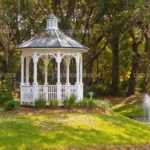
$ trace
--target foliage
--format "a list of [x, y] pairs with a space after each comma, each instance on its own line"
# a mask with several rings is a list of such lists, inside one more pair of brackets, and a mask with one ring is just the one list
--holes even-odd
[[86, 108], [90, 108], [88, 109], [96, 107], [96, 104], [93, 99], [84, 99], [78, 102], [79, 107]]
[[57, 108], [59, 103], [58, 100], [49, 100], [49, 107], [52, 108]]
[[92, 149], [101, 149], [101, 147], [110, 145], [115, 147], [115, 145], [119, 147], [119, 150], [122, 146], [133, 145], [138, 144], [138, 146], [142, 144], [149, 144], [150, 140], [149, 141], [150, 133], [150, 126], [130, 119], [126, 117], [116, 114], [108, 114], [110, 115], [93, 113], [75, 114], [76, 113], [70, 114], [61, 114], [39, 115], [0, 115], [1, 120], [0, 123], [1, 130], [0, 131], [0, 147], [6, 150], [15, 150], [19, 148], [24, 150], [27, 149], [38, 149], [42, 150], [47, 149]]
[[35, 102], [35, 107], [38, 108], [44, 108], [46, 105], [46, 100], [42, 98], [38, 98], [40, 99], [36, 99]]
[[65, 109], [66, 108], [73, 108], [71, 107], [75, 106], [76, 102], [76, 97], [75, 96], [71, 96], [66, 98], [62, 101], [62, 103]]
[[[121, 99], [117, 100], [117, 103], [114, 103], [112, 107], [112, 110], [122, 115], [126, 115], [125, 116], [134, 118], [135, 117], [143, 117], [144, 113], [143, 104], [143, 95], [139, 94], [126, 98], [119, 98]], [[112, 100], [112, 102], [114, 101], [116, 100]]]
[[128, 117], [134, 117], [132, 118], [137, 117], [143, 117], [144, 115], [144, 111], [142, 106], [138, 105], [135, 105], [131, 106], [124, 106], [114, 109], [115, 112], [119, 113]]
[[[45, 21], [48, 14], [52, 11], [60, 19], [59, 27], [72, 37], [89, 47], [89, 51], [84, 56], [84, 72], [91, 76], [84, 79], [85, 87], [94, 86], [94, 89], [87, 90], [87, 94], [91, 90], [95, 93], [94, 97], [111, 94], [109, 89], [114, 88], [114, 80], [117, 81], [116, 85], [119, 90], [117, 94], [125, 95], [128, 91], [129, 95], [136, 92], [145, 92], [149, 86], [147, 88], [148, 79], [144, 75], [148, 73], [149, 59], [150, 59], [149, 52], [149, 26], [150, 22], [149, 11], [150, 4], [145, 0], [130, 1], [128, 0], [113, 0], [109, 1], [104, 0], [88, 1], [84, 0], [80, 1], [70, 0], [57, 1], [53, 0], [39, 1], [35, 1], [29, 0], [28, 2], [20, 1], [5, 1], [0, 1], [0, 70], [2, 73], [16, 71], [17, 79], [17, 84], [20, 79], [20, 67], [19, 60], [20, 55], [13, 50], [15, 46], [30, 38], [33, 34], [37, 34], [45, 28]], [[39, 82], [43, 81], [42, 75], [43, 67], [38, 67], [38, 73], [40, 77]], [[139, 60], [138, 65], [134, 71], [134, 64], [133, 66], [135, 55]], [[52, 69], [48, 69], [51, 71], [56, 70], [56, 65], [51, 64]], [[116, 48], [118, 44], [118, 52], [114, 51], [114, 45]], [[137, 46], [137, 51], [132, 49]], [[56, 79], [51, 79], [53, 83]], [[94, 74], [99, 75], [101, 76], [94, 76]], [[136, 77], [132, 76], [137, 73]], [[138, 76], [142, 73], [142, 77]], [[52, 75], [49, 72], [49, 77]], [[111, 93], [112, 95], [117, 93]], [[116, 60], [115, 58], [116, 53]]]
[[98, 108], [105, 110], [109, 110], [112, 106], [111, 102], [109, 100], [105, 99], [103, 100], [96, 100], [95, 104], [96, 103], [97, 104]]
[[100, 96], [105, 96], [109, 94], [110, 89], [108, 87], [109, 83], [105, 83], [107, 82], [99, 84], [94, 84], [91, 86], [87, 86], [89, 87], [85, 88], [85, 91], [86, 95], [84, 96], [88, 97], [90, 95], [88, 94], [91, 90], [94, 91], [94, 97], [96, 98]]
[[6, 101], [4, 104], [4, 106], [3, 106], [5, 111], [16, 110], [18, 106], [18, 103], [17, 102], [13, 100], [8, 100], [10, 101]]
[[2, 107], [5, 103], [6, 102], [12, 100], [13, 100], [13, 95], [12, 91], [13, 93], [12, 86], [12, 80], [9, 78], [7, 78], [1, 81], [0, 82], [0, 104]]

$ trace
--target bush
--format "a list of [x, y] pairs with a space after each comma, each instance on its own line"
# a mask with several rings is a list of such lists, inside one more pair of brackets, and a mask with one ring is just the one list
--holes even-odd
[[94, 93], [94, 97], [107, 96], [108, 96], [109, 93], [110, 95], [109, 83], [105, 82], [107, 83], [104, 82], [104, 84], [94, 84], [91, 86], [87, 86], [85, 89], [85, 94], [86, 92], [85, 96], [88, 97], [89, 97], [89, 92], [93, 91]]
[[5, 102], [3, 108], [4, 106], [4, 109], [5, 111], [16, 110], [18, 106], [17, 102], [13, 100], [8, 100], [10, 101]]
[[46, 105], [46, 100], [41, 98], [37, 99], [35, 101], [35, 107], [38, 108], [44, 108]]
[[75, 106], [76, 102], [76, 97], [74, 96], [70, 96], [72, 97], [67, 97], [67, 98], [62, 101], [64, 102], [62, 102], [64, 107], [66, 108], [70, 108], [74, 106]]
[[86, 108], [92, 108], [96, 107], [96, 102], [95, 104], [94, 100], [90, 99], [84, 99], [79, 102], [79, 107]]
[[57, 108], [58, 106], [58, 101], [56, 100], [50, 100], [49, 103], [49, 107], [52, 108]]
[[10, 87], [10, 83], [9, 82], [11, 81], [7, 80], [2, 80], [4, 81], [0, 81], [0, 106], [4, 106], [4, 104], [8, 101], [13, 100], [13, 96], [12, 92], [13, 92], [12, 88]]
[[101, 109], [106, 110], [110, 109], [112, 105], [110, 101], [106, 100], [97, 100], [96, 103], [97, 101], [97, 106]]

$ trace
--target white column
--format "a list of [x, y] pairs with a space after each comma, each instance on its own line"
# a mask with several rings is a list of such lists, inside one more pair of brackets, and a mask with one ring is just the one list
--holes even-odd
[[21, 56], [21, 85], [24, 85], [24, 56]]
[[70, 91], [71, 93], [70, 84], [69, 78], [70, 74], [69, 76], [70, 69], [69, 66], [70, 68], [70, 63], [71, 57], [69, 56], [68, 55], [65, 59], [66, 67], [66, 85], [65, 92], [68, 98], [69, 96], [70, 98]]
[[45, 81], [44, 85], [45, 83], [45, 87], [44, 90], [45, 88], [45, 92], [47, 103], [48, 101], [48, 85], [47, 87], [48, 83], [48, 65], [49, 61], [48, 56], [45, 56], [43, 59], [44, 64], [45, 68]]
[[80, 54], [80, 83], [84, 82], [82, 80], [82, 66], [83, 68], [82, 63], [82, 54]]
[[82, 76], [83, 69], [83, 65], [82, 67], [83, 63], [82, 65], [83, 59], [82, 61], [83, 57], [82, 59], [82, 52], [80, 55], [80, 99], [83, 99], [83, 91], [84, 93], [83, 88], [83, 79], [82, 81], [83, 75]]
[[79, 60], [80, 56], [79, 58], [79, 53], [77, 53], [76, 62], [76, 82], [78, 85], [79, 81]]
[[45, 56], [44, 60], [45, 72], [45, 85], [49, 84], [48, 83], [48, 62], [49, 64], [48, 56]]
[[57, 54], [57, 60], [56, 58], [57, 66], [57, 83], [60, 83], [60, 69], [61, 57], [59, 51]]
[[69, 85], [70, 85], [69, 77], [70, 75], [69, 76], [70, 70], [69, 66], [70, 68], [70, 57], [68, 56], [65, 61], [66, 61], [66, 84]]
[[34, 84], [38, 85], [36, 84], [38, 84], [37, 81], [37, 64], [38, 60], [36, 52], [35, 54], [34, 52], [33, 56], [34, 70]]
[[80, 72], [79, 71], [80, 66], [79, 68], [80, 57], [79, 53], [77, 53], [76, 62], [76, 84], [77, 90], [76, 88], [77, 93], [76, 91], [77, 100], [79, 101], [81, 98], [81, 92], [80, 94], [81, 90], [80, 92], [81, 88], [80, 90], [79, 76]]
[[22, 54], [21, 59], [21, 78], [20, 91], [20, 104], [22, 104], [23, 96], [23, 90], [22, 86], [24, 85], [24, 56]]
[[61, 100], [61, 88], [60, 75], [60, 69], [61, 57], [60, 52], [57, 52], [57, 56], [56, 60], [57, 64], [57, 100]]
[[37, 75], [37, 64], [38, 60], [37, 53], [34, 53], [33, 56], [34, 70], [34, 76], [33, 89], [33, 96], [34, 102], [38, 97], [38, 88]]
[[29, 65], [30, 59], [27, 55], [26, 60], [26, 85], [29, 85]]

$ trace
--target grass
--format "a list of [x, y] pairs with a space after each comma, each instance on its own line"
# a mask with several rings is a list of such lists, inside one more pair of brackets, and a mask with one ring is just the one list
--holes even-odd
[[128, 105], [119, 105], [116, 107], [111, 108], [114, 110], [114, 111], [126, 116], [131, 117], [140, 117], [144, 115], [143, 107], [140, 105], [130, 105], [126, 104]]
[[110, 100], [114, 103], [113, 104], [112, 110], [123, 115], [130, 117], [140, 117], [144, 115], [143, 104], [143, 95], [136, 95], [126, 98], [121, 98], [118, 100], [117, 98], [117, 101], [113, 100]]
[[65, 148], [89, 148], [105, 146], [112, 145], [117, 145], [140, 144], [146, 144], [150, 143], [150, 126], [144, 124], [127, 118], [118, 114], [107, 114], [85, 113], [83, 114], [67, 114], [35, 115], [0, 115], [0, 150], [17, 150], [17, 149], [21, 150], [30, 149], [28, 150], [36, 149], [40, 149], [40, 150], [44, 149]]

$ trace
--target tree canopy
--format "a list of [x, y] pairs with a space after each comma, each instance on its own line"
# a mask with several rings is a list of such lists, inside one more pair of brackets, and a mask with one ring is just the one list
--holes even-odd
[[15, 46], [28, 39], [45, 28], [46, 24], [45, 19], [52, 11], [59, 19], [59, 27], [67, 34], [89, 47], [89, 52], [84, 55], [84, 62], [83, 66], [85, 75], [84, 76], [85, 91], [94, 91], [96, 96], [105, 95], [131, 95], [137, 92], [144, 92], [149, 91], [150, 87], [149, 82], [150, 60], [150, 14], [149, 10], [150, 4], [148, 0], [93, 0], [42, 0], [16, 0], [12, 1], [8, 0], [0, 0], [0, 73], [16, 73], [17, 79], [17, 83], [19, 83], [20, 75], [20, 54], [15, 51]]

